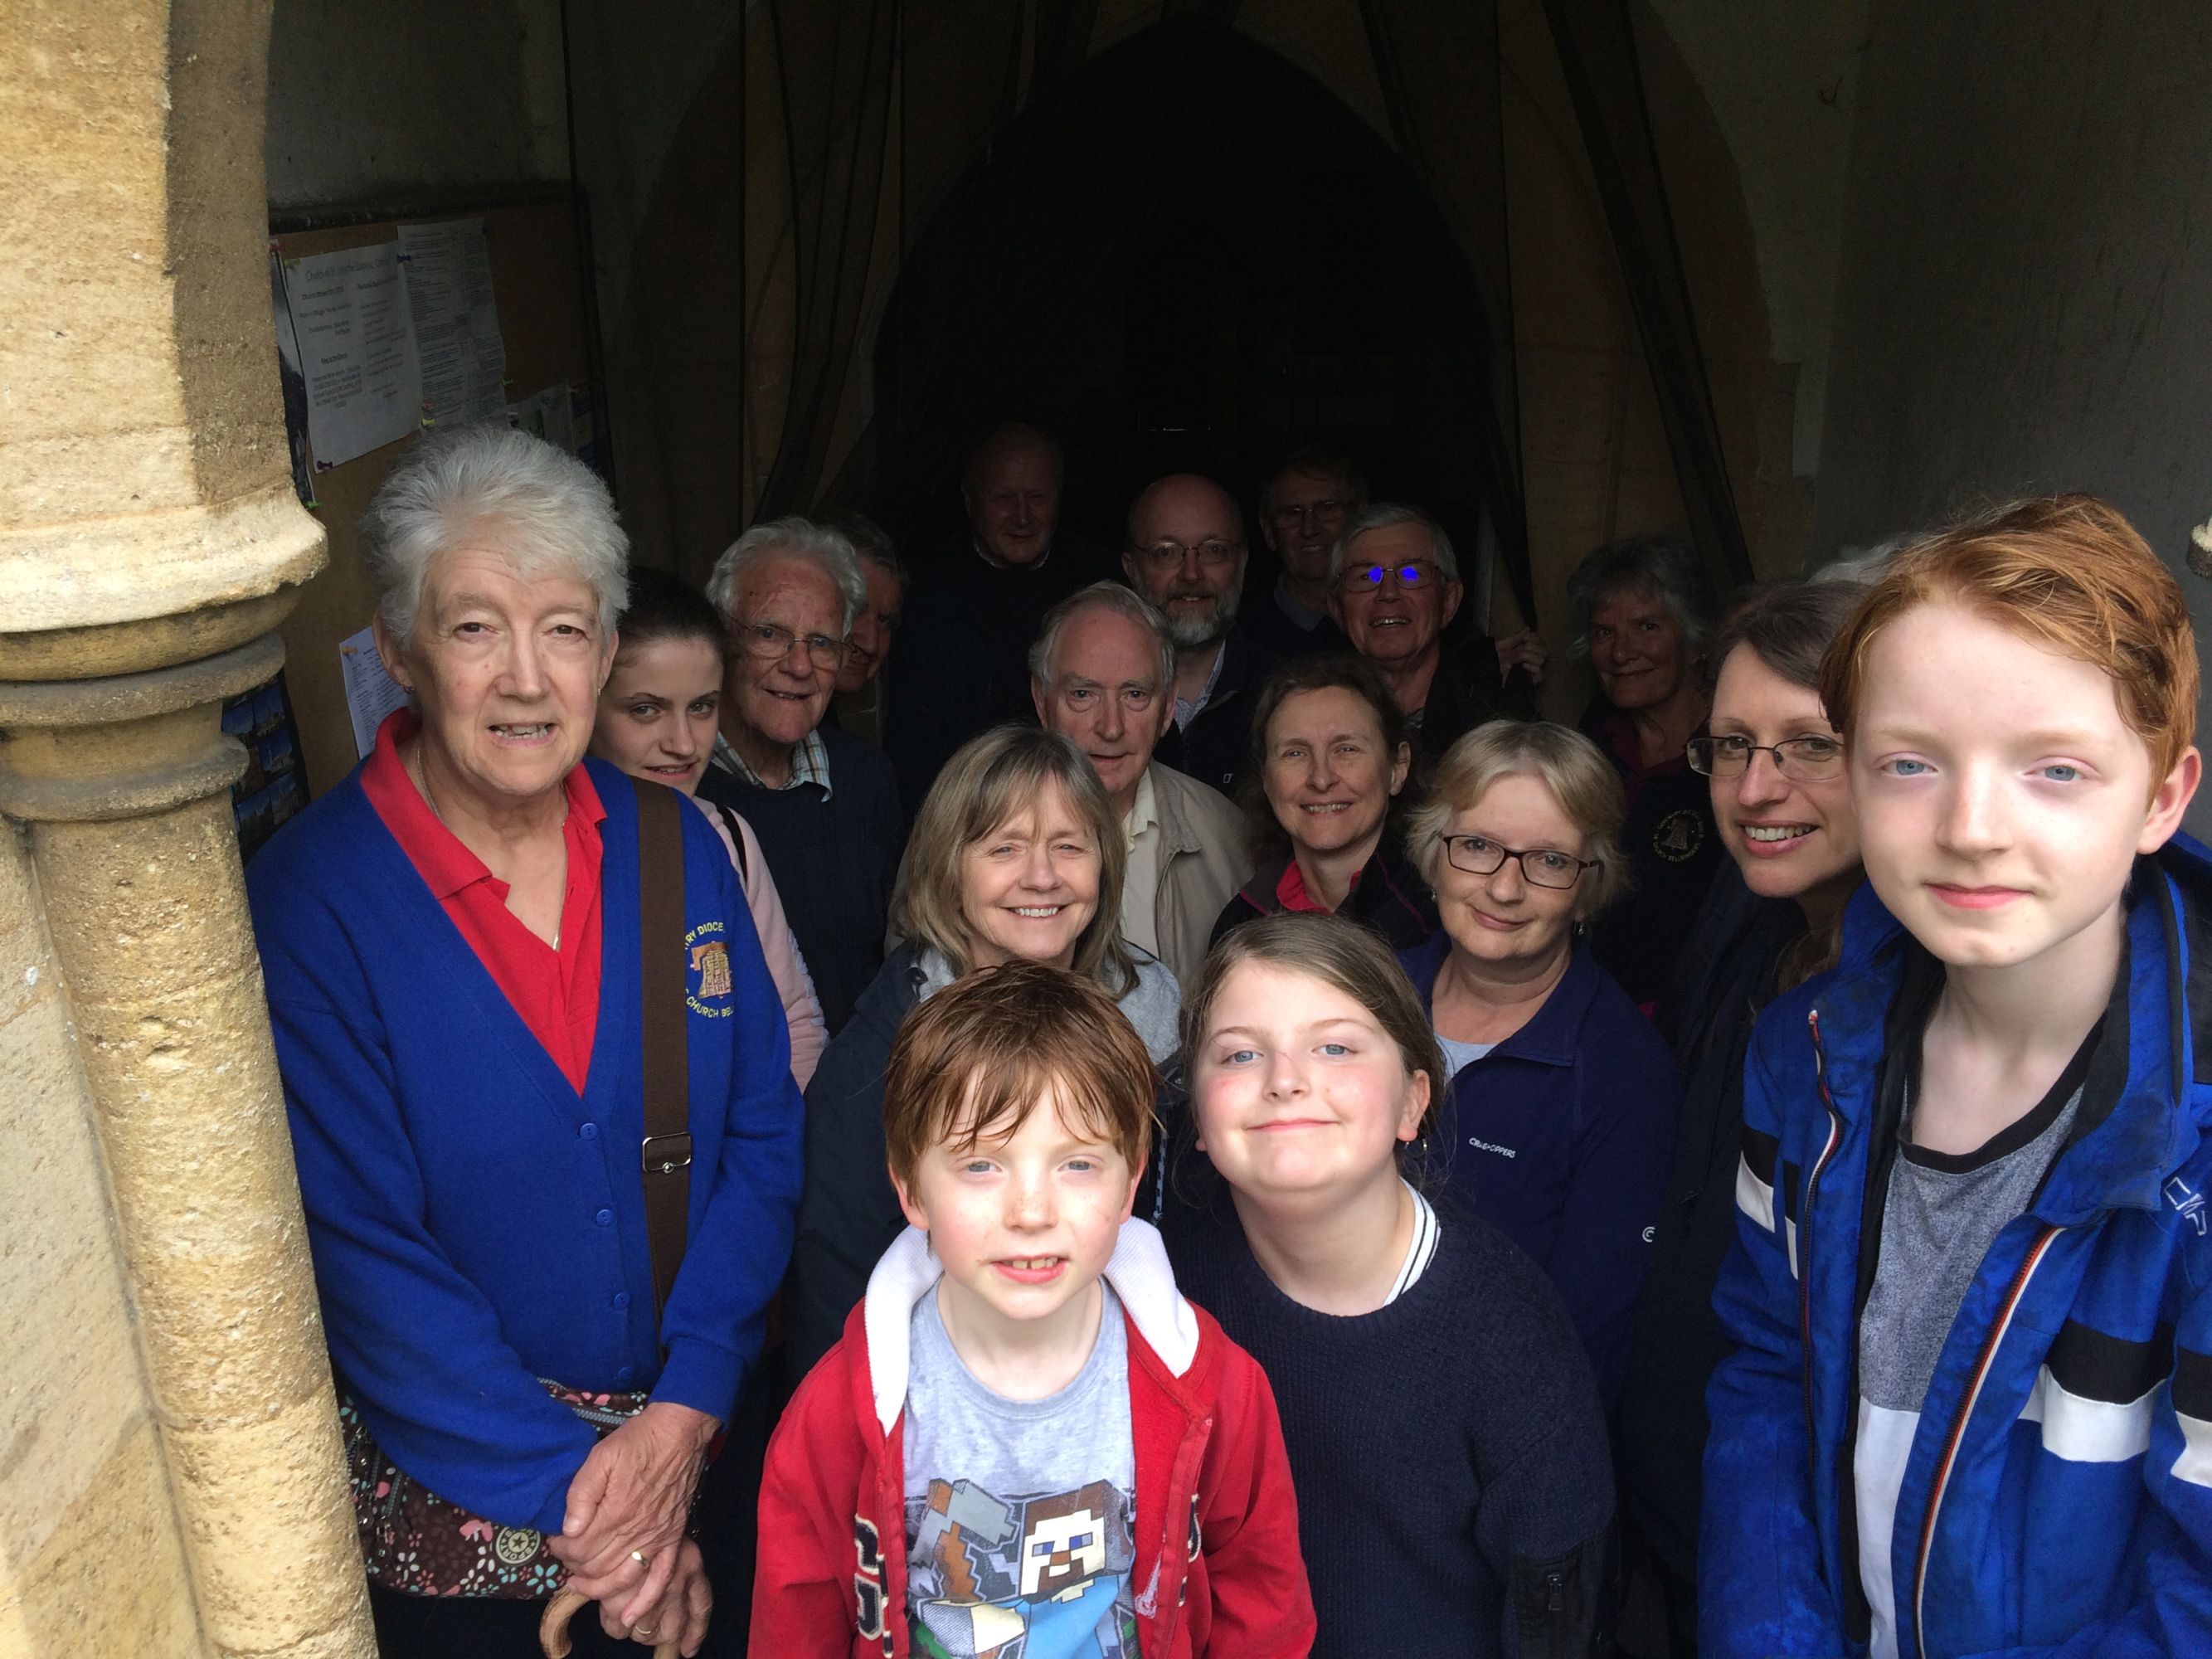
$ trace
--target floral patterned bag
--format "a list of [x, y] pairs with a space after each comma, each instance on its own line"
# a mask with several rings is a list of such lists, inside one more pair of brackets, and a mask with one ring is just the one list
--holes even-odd
[[[567, 1571], [548, 1550], [546, 1535], [533, 1528], [500, 1526], [440, 1498], [399, 1469], [382, 1453], [349, 1395], [340, 1394], [339, 1412], [359, 1542], [369, 1581], [380, 1588], [411, 1595], [542, 1600], [558, 1590]], [[542, 1387], [604, 1435], [642, 1411], [651, 1397], [644, 1392], [584, 1393], [542, 1378]]]

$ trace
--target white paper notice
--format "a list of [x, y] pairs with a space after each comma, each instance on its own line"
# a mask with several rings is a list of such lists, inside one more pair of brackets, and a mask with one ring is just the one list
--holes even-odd
[[473, 219], [398, 226], [398, 247], [406, 277], [426, 412], [433, 423], [455, 427], [504, 416], [506, 358], [495, 301], [484, 221]]
[[570, 454], [575, 453], [569, 387], [564, 384], [550, 387], [507, 408], [510, 425], [545, 440]]
[[328, 470], [413, 433], [420, 427], [422, 390], [406, 293], [391, 243], [283, 260], [286, 289], [307, 391], [309, 444], [317, 470]]
[[359, 757], [367, 758], [374, 747], [375, 733], [385, 719], [394, 710], [408, 703], [408, 694], [388, 675], [377, 652], [371, 629], [365, 628], [340, 642], [342, 673], [346, 702]]

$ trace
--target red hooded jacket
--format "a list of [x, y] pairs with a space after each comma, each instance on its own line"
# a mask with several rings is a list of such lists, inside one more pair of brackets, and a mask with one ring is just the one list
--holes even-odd
[[[1146, 1659], [1302, 1659], [1316, 1629], [1299, 1544], [1295, 1498], [1272, 1390], [1256, 1363], [1177, 1291], [1156, 1231], [1135, 1219], [1127, 1223], [1106, 1273], [1125, 1310], [1135, 1473], [1133, 1582], [1140, 1650]], [[759, 1508], [759, 1556], [750, 1624], [750, 1651], [785, 1658], [903, 1659], [908, 1654], [902, 1438], [908, 1320], [916, 1299], [933, 1288], [940, 1271], [917, 1230], [908, 1229], [879, 1263], [841, 1340], [803, 1382], [769, 1448]]]

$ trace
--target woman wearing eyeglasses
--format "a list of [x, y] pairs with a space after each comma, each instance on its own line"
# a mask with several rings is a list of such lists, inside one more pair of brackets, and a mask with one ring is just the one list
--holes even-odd
[[1254, 707], [1251, 777], [1243, 792], [1255, 872], [1224, 908], [1212, 930], [1213, 942], [1242, 922], [1287, 911], [1334, 913], [1363, 923], [1396, 950], [1428, 939], [1437, 926], [1436, 907], [1425, 880], [1410, 863], [1390, 820], [1413, 767], [1413, 749], [1404, 718], [1373, 669], [1358, 658], [1340, 655], [1295, 660], [1270, 678]]
[[1616, 770], [1589, 739], [1557, 723], [1496, 721], [1458, 740], [1442, 760], [1429, 802], [1409, 818], [1407, 848], [1437, 893], [1442, 932], [1399, 958], [1427, 1006], [1451, 1074], [1437, 1131], [1445, 1142], [1437, 1160], [1459, 1200], [1512, 1238], [1549, 1273], [1588, 1348], [1609, 1412], [1620, 1400], [1635, 1308], [1665, 1180], [1680, 1093], [1680, 1073], [1664, 1042], [1579, 937], [1583, 927], [1623, 890], [1625, 867], [1618, 838], [1626, 808]]
[[1669, 1009], [1668, 1033], [1686, 1078], [1674, 1162], [1638, 1313], [1620, 1431], [1624, 1506], [1663, 1591], [1670, 1626], [1694, 1644], [1696, 1561], [1706, 1382], [1729, 1346], [1711, 1309], [1715, 1280], [1735, 1233], [1735, 1179], [1742, 1137], [1741, 1086], [1745, 1052], [1756, 1012], [1775, 996], [1834, 963], [1843, 908], [1863, 878], [1843, 743], [1826, 718], [1817, 687], [1822, 654], [1861, 595], [1856, 582], [1783, 584], [1755, 592], [1723, 623], [1715, 646], [1720, 670], [1706, 732], [1687, 744], [1688, 763], [1706, 779], [1720, 840], [1730, 855], [1685, 947]]

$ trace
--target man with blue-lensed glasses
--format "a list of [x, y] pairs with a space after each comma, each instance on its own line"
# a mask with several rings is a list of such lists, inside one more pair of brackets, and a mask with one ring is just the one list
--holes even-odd
[[1446, 643], [1445, 629], [1460, 610], [1465, 592], [1451, 542], [1437, 522], [1416, 507], [1376, 502], [1352, 515], [1330, 554], [1331, 611], [1358, 653], [1372, 664], [1414, 727], [1420, 752], [1433, 760], [1465, 732], [1491, 719], [1534, 717], [1533, 684], [1541, 674], [1546, 652], [1531, 629], [1493, 641], [1478, 629], [1462, 629]]

